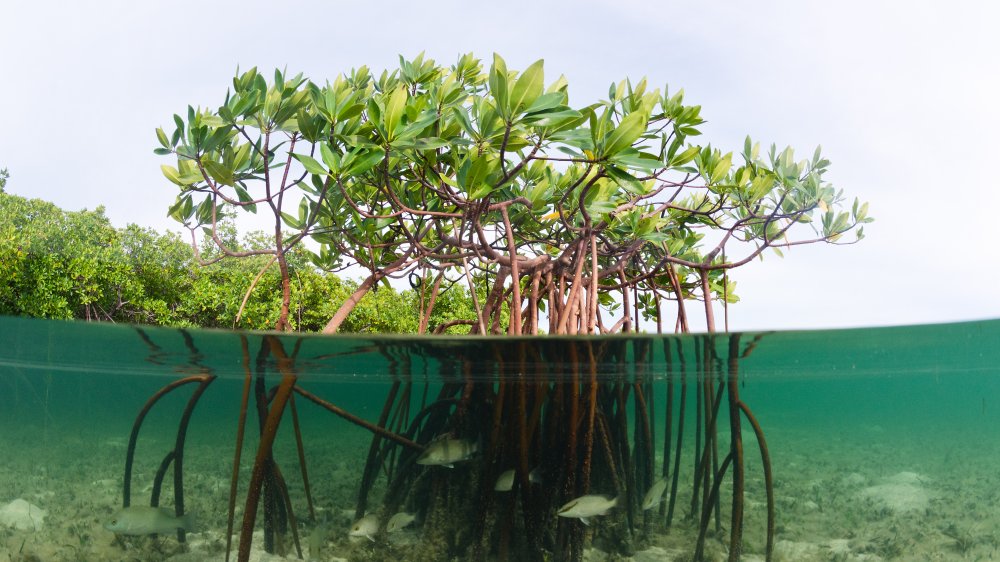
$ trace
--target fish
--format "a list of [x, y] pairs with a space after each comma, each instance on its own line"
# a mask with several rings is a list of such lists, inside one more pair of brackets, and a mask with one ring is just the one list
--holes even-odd
[[400, 530], [411, 524], [416, 518], [416, 513], [400, 512], [392, 516], [389, 520], [386, 526], [386, 533], [392, 533]]
[[655, 481], [645, 495], [641, 506], [643, 510], [647, 510], [653, 508], [661, 502], [667, 485], [667, 481], [666, 477], [662, 477]]
[[374, 535], [379, 531], [379, 524], [377, 516], [374, 514], [368, 514], [363, 517], [354, 523], [348, 533], [349, 537], [365, 537], [375, 543]]
[[178, 517], [170, 510], [163, 507], [139, 506], [129, 506], [119, 510], [103, 525], [105, 529], [121, 535], [142, 535], [172, 533], [179, 529], [191, 532], [194, 528], [194, 518], [190, 512]]
[[[512, 490], [515, 479], [516, 473], [514, 469], [510, 469], [500, 474], [496, 482], [494, 489], [496, 491], [502, 491], [504, 492]], [[534, 484], [541, 484], [542, 481], [540, 468], [537, 467], [529, 472], [529, 483]]]
[[478, 450], [477, 442], [466, 439], [444, 438], [430, 443], [416, 461], [417, 464], [432, 466], [445, 466], [453, 469], [453, 463], [469, 460]]
[[500, 474], [494, 487], [494, 491], [500, 491], [504, 492], [512, 490], [516, 473], [514, 469], [509, 469]]
[[589, 518], [596, 516], [605, 515], [609, 510], [618, 506], [621, 502], [621, 496], [614, 498], [602, 495], [585, 495], [572, 500], [561, 507], [557, 512], [557, 516], [569, 518], [576, 518], [581, 520], [585, 525], [589, 525]]
[[541, 467], [535, 467], [529, 474], [529, 483], [534, 484], [542, 484], [543, 482]]

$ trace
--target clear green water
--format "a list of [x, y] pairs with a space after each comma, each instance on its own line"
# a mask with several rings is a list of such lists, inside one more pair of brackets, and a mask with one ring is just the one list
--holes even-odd
[[[675, 515], [669, 531], [664, 531], [665, 515], [634, 508], [631, 536], [625, 508], [614, 509], [581, 532], [591, 559], [690, 560], [698, 524], [690, 518], [698, 380], [722, 383], [736, 375], [740, 396], [764, 428], [773, 467], [776, 520], [775, 560], [989, 560], [1000, 556], [1000, 320], [941, 325], [869, 329], [741, 334], [732, 368], [728, 335], [672, 337], [639, 336], [602, 339], [378, 338], [330, 337], [168, 329], [0, 318], [0, 506], [21, 498], [48, 513], [28, 529], [0, 525], [0, 560], [223, 560], [230, 477], [240, 403], [246, 373], [272, 386], [293, 372], [303, 388], [372, 423], [377, 422], [393, 382], [412, 388], [410, 417], [451, 383], [485, 399], [473, 403], [473, 417], [490, 420], [499, 388], [569, 388], [572, 380], [584, 396], [591, 382], [612, 400], [600, 407], [623, 414], [628, 444], [635, 445], [634, 389], [642, 388], [654, 434], [656, 475], [662, 472], [667, 387], [673, 385], [672, 432], [677, 433], [680, 384], [687, 384], [685, 423]], [[316, 515], [309, 520], [291, 422], [284, 418], [273, 452], [285, 478], [300, 527], [305, 558], [316, 560], [429, 560], [447, 556], [426, 546], [436, 521], [419, 521], [402, 532], [358, 539], [349, 537], [372, 433], [299, 399], [297, 405]], [[135, 416], [148, 398], [171, 380], [194, 374], [217, 375], [196, 407], [187, 434], [184, 481], [186, 504], [199, 522], [183, 546], [171, 535], [118, 539], [101, 525], [121, 506], [126, 446]], [[148, 503], [154, 473], [175, 440], [178, 418], [191, 392], [183, 388], [158, 403], [144, 422], [136, 450], [131, 503]], [[481, 456], [451, 467], [414, 467], [413, 489], [403, 502], [407, 510], [441, 514], [428, 482], [446, 481], [476, 489], [465, 498], [473, 503], [483, 500], [481, 480], [494, 477], [503, 467], [483, 465]], [[743, 560], [763, 560], [765, 549], [765, 495], [757, 443], [744, 422], [746, 481]], [[721, 482], [721, 533], [712, 523], [705, 547], [706, 559], [725, 559], [729, 541], [730, 476]], [[569, 496], [551, 483], [535, 493], [552, 503], [539, 525], [551, 527], [546, 557], [560, 559], [555, 511]], [[257, 419], [251, 415], [241, 467], [237, 528], [256, 447]], [[452, 504], [456, 544], [473, 531], [476, 514], [491, 507]], [[369, 494], [368, 509], [385, 521], [386, 473], [381, 471]], [[541, 445], [532, 462], [558, 464], [558, 442]], [[521, 541], [496, 532], [487, 559], [501, 555], [504, 540], [516, 550]], [[274, 354], [259, 354], [273, 338], [292, 359], [279, 366]], [[719, 414], [722, 459], [729, 445], [729, 417]], [[634, 446], [617, 458], [624, 465], [644, 462]], [[596, 478], [590, 491], [614, 494], [611, 480]], [[616, 484], [640, 502], [646, 489], [629, 489], [627, 480]], [[171, 506], [174, 492], [167, 477], [161, 503]], [[479, 444], [492, 438], [489, 424], [479, 424]], [[600, 439], [595, 439], [594, 472], [602, 461]], [[501, 437], [520, 420], [505, 416]], [[613, 406], [614, 393], [624, 389], [622, 404]]]

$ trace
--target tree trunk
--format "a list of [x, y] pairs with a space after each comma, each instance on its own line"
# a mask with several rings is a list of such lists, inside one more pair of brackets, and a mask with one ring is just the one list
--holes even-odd
[[362, 298], [385, 276], [384, 271], [378, 270], [367, 277], [356, 290], [343, 303], [323, 329], [322, 333], [327, 334], [336, 333], [343, 322]]

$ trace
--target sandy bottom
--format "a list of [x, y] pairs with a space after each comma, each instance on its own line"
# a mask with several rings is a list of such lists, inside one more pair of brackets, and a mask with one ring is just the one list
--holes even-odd
[[[768, 435], [774, 467], [777, 522], [775, 561], [1000, 560], [1000, 443], [984, 444], [974, 432], [906, 438], [873, 425], [832, 433], [773, 429]], [[183, 545], [172, 536], [119, 538], [101, 526], [122, 502], [121, 480], [126, 442], [122, 436], [110, 437], [85, 427], [64, 428], [63, 432], [20, 426], [0, 433], [0, 507], [21, 499], [46, 513], [32, 525], [0, 524], [0, 562], [153, 561], [190, 562], [223, 560], [232, 443], [193, 439], [187, 452], [185, 492], [188, 510], [197, 515], [198, 528]], [[363, 432], [345, 431], [309, 448], [310, 472], [319, 525], [301, 525], [305, 560], [407, 560], [408, 546], [419, 540], [419, 524], [383, 543], [348, 537], [358, 481], [369, 441]], [[689, 484], [682, 486], [675, 527], [639, 541], [641, 551], [630, 557], [608, 554], [595, 547], [587, 553], [587, 561], [612, 560], [690, 560], [694, 524], [683, 519], [691, 500]], [[748, 476], [744, 560], [764, 560], [765, 496], [756, 450], [747, 448]], [[148, 502], [152, 477], [160, 457], [153, 453], [137, 458], [133, 488], [134, 503]], [[723, 561], [727, 555], [728, 517], [723, 509], [722, 533], [710, 532], [706, 559]], [[295, 469], [295, 454], [288, 439], [277, 454], [286, 474]], [[166, 451], [170, 436], [144, 440], [142, 450]], [[301, 486], [291, 486], [295, 508], [305, 512]], [[269, 555], [255, 549], [251, 560], [268, 561], [298, 558]], [[162, 504], [171, 505], [172, 490], [166, 488]], [[244, 483], [251, 460], [243, 460]]]

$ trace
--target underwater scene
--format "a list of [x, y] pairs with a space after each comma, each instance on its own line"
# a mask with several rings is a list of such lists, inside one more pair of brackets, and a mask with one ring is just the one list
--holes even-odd
[[0, 317], [0, 561], [396, 561], [503, 560], [768, 561], [1000, 560], [1000, 320], [935, 325], [841, 330], [584, 337], [371, 337], [176, 329]]

